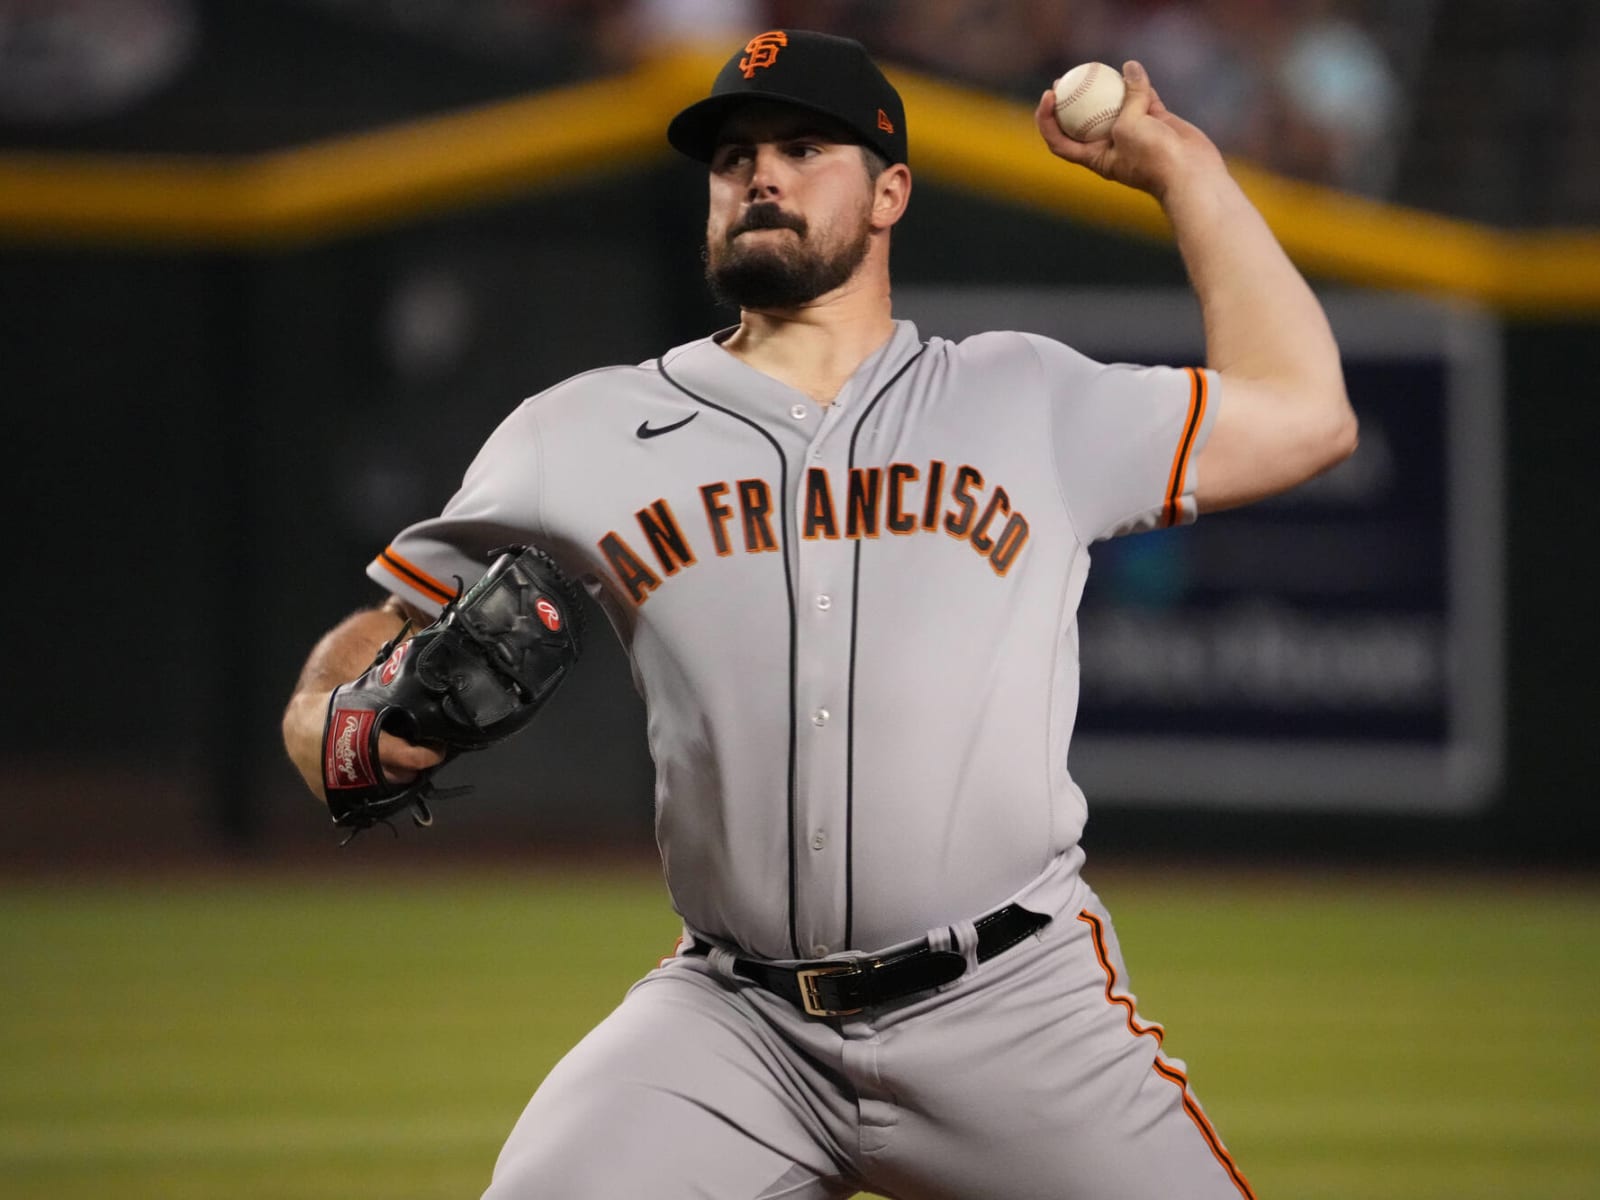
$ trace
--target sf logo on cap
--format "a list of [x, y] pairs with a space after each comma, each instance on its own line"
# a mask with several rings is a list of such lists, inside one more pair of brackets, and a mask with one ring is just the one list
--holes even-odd
[[746, 57], [741, 59], [739, 65], [745, 78], [753, 78], [755, 71], [759, 68], [769, 67], [773, 65], [780, 50], [787, 45], [787, 34], [781, 30], [775, 30], [758, 35], [749, 41], [745, 47]]

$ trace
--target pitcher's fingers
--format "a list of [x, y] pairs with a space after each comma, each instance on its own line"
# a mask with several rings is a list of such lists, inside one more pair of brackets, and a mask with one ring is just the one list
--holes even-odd
[[1052, 87], [1044, 92], [1034, 114], [1036, 125], [1048, 148], [1056, 155], [1071, 162], [1087, 165], [1092, 156], [1088, 143], [1076, 141], [1063, 132], [1055, 116], [1055, 94]]
[[1123, 75], [1126, 91], [1118, 121], [1139, 119], [1151, 111], [1156, 98], [1145, 69], [1137, 60], [1128, 60], [1123, 67]]
[[437, 766], [446, 758], [443, 753], [433, 748], [412, 743], [388, 733], [380, 733], [378, 741], [378, 754], [388, 776], [398, 782], [408, 782], [409, 778], [402, 778], [403, 773], [413, 779], [417, 773]]

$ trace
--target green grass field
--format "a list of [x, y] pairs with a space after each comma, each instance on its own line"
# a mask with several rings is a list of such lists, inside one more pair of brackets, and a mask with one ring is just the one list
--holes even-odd
[[[672, 944], [677, 929], [653, 875], [488, 871], [455, 875], [352, 872], [335, 865], [323, 873], [224, 880], [12, 885], [0, 891], [0, 1196], [69, 1200], [477, 1197], [502, 1139], [544, 1071]], [[1143, 1015], [1167, 1025], [1169, 1052], [1188, 1061], [1197, 1091], [1261, 1198], [1591, 1200], [1600, 1186], [1600, 889], [1486, 877], [1253, 877], [1120, 870], [1092, 876], [1116, 916]]]

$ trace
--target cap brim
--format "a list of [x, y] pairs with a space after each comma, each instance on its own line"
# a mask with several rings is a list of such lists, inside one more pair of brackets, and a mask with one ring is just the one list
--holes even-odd
[[[725, 122], [734, 111], [750, 102], [765, 101], [788, 105], [826, 117], [843, 132], [851, 132], [849, 124], [840, 116], [820, 106], [788, 96], [763, 91], [712, 96], [690, 105], [675, 116], [667, 127], [667, 139], [673, 147], [690, 158], [707, 164], [712, 160], [717, 146], [717, 138]], [[853, 136], [851, 141], [863, 140]]]

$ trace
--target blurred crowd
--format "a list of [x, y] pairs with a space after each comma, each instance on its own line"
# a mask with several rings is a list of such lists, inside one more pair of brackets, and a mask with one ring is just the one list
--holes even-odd
[[[460, 22], [475, 8], [502, 47], [515, 44], [518, 30], [531, 39], [547, 39], [554, 22], [578, 28], [596, 70], [616, 69], [675, 42], [721, 44], [772, 27], [804, 27], [856, 37], [882, 58], [972, 86], [1032, 101], [1061, 72], [1076, 62], [1142, 60], [1168, 106], [1203, 127], [1225, 150], [1298, 177], [1374, 194], [1385, 193], [1393, 172], [1393, 139], [1402, 116], [1404, 95], [1399, 68], [1384, 36], [1397, 12], [1416, 7], [1347, 0], [519, 0], [460, 0], [448, 8]], [[428, 6], [412, 0], [321, 0], [331, 4], [365, 3], [413, 13]]]
[[[770, 27], [803, 27], [850, 35], [863, 41], [881, 58], [979, 88], [1031, 101], [1064, 69], [1081, 61], [1143, 60], [1167, 106], [1204, 128], [1225, 150], [1302, 178], [1379, 195], [1388, 193], [1406, 92], [1405, 42], [1432, 0], [1123, 0], [271, 0], [281, 10], [299, 9], [450, 47], [453, 52], [515, 65], [533, 81], [550, 83], [619, 69], [681, 41], [722, 46]], [[154, 92], [203, 47], [207, 10], [219, 0], [0, 0], [0, 118], [89, 119]]]

